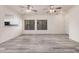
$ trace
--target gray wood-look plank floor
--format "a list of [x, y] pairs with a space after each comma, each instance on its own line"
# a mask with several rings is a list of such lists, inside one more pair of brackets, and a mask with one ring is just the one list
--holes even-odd
[[79, 43], [69, 39], [68, 37], [70, 36], [67, 35], [22, 35], [14, 39], [12, 39], [10, 40], [0, 44], [0, 53], [78, 53], [79, 51]]

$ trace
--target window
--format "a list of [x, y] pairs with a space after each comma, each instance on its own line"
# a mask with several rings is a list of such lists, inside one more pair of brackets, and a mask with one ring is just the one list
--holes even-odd
[[47, 30], [47, 20], [37, 20], [37, 30]]
[[24, 21], [25, 25], [25, 30], [35, 30], [35, 21], [33, 20], [26, 20]]

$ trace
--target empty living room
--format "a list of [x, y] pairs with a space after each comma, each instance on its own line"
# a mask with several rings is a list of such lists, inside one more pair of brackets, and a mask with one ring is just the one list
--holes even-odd
[[0, 53], [79, 53], [79, 5], [0, 5]]

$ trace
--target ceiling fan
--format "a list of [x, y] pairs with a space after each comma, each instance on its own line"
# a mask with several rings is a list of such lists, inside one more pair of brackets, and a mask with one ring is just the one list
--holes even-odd
[[25, 9], [26, 12], [37, 12], [37, 10], [33, 9], [33, 6], [29, 5], [25, 5], [27, 6], [19, 6], [24, 9]]
[[48, 13], [53, 14], [59, 14], [60, 10], [61, 12], [62, 7], [56, 7], [53, 5], [48, 6], [50, 7]]

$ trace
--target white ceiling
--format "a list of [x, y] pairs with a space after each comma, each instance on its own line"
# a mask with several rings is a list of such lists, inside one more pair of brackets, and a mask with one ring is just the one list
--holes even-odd
[[[38, 11], [39, 12], [34, 12], [28, 13], [26, 12], [26, 8], [22, 8], [22, 6], [27, 6], [25, 5], [9, 5], [6, 7], [8, 7], [13, 10], [17, 12], [22, 15], [33, 14], [45, 14], [49, 11], [50, 7], [49, 5], [30, 5], [34, 8], [33, 9]], [[55, 5], [55, 7], [62, 7], [63, 14], [64, 13], [66, 13], [70, 10], [69, 9], [73, 7], [72, 5]]]

